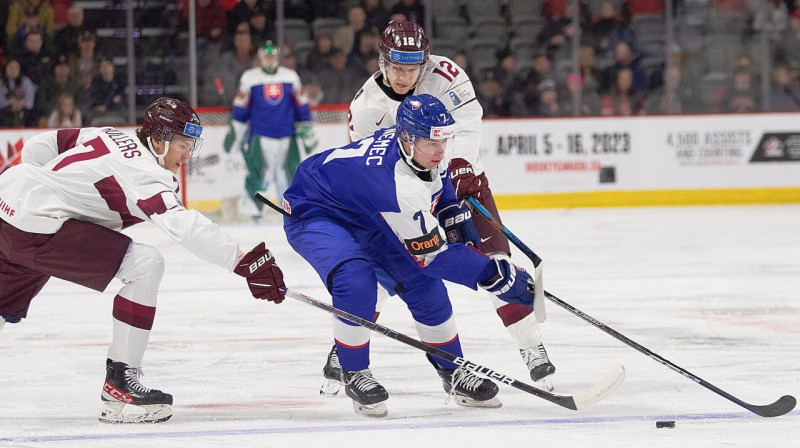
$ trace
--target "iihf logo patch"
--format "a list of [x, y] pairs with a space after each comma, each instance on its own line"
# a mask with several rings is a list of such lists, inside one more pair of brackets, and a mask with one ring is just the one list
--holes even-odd
[[449, 91], [451, 92], [448, 92], [454, 106], [457, 106], [461, 104], [462, 102], [461, 98], [453, 91]]
[[199, 138], [201, 135], [203, 130], [202, 126], [190, 123], [186, 123], [184, 130], [184, 135], [195, 138]]

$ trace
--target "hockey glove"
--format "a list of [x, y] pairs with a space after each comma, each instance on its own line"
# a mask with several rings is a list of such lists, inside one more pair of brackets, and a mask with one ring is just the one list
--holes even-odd
[[233, 272], [246, 278], [248, 286], [252, 294], [255, 298], [280, 303], [284, 300], [286, 288], [283, 279], [283, 274], [281, 270], [275, 263], [274, 258], [263, 242], [242, 257]]
[[470, 210], [462, 204], [453, 204], [442, 209], [438, 214], [438, 219], [441, 226], [445, 231], [448, 243], [455, 243], [470, 244], [479, 249], [480, 241], [480, 236], [472, 221]]
[[532, 306], [534, 297], [533, 290], [534, 282], [530, 275], [523, 269], [503, 259], [494, 259], [493, 261], [497, 264], [498, 274], [486, 280], [479, 283], [481, 287], [487, 290], [505, 302], [518, 304], [526, 306]]
[[453, 184], [457, 199], [462, 200], [468, 196], [474, 197], [482, 203], [482, 196], [488, 185], [484, 185], [485, 179], [485, 175], [476, 176], [472, 165], [464, 159], [455, 158], [450, 162], [449, 169], [451, 176], [451, 180]]
[[295, 132], [296, 136], [302, 143], [305, 149], [305, 154], [308, 155], [312, 154], [318, 145], [318, 141], [315, 134], [313, 126], [310, 122], [304, 121], [295, 123]]
[[243, 145], [248, 133], [247, 124], [238, 121], [231, 118], [229, 121], [229, 127], [223, 142], [223, 148], [226, 153], [230, 153], [233, 148], [244, 151]]

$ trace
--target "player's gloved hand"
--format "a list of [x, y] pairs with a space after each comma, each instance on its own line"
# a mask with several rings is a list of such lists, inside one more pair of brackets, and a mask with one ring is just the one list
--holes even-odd
[[255, 298], [280, 303], [284, 300], [285, 296], [286, 287], [283, 280], [283, 274], [280, 268], [275, 264], [275, 260], [271, 253], [266, 247], [264, 241], [249, 252], [243, 256], [234, 270], [234, 273], [246, 278], [250, 291]]
[[318, 141], [314, 132], [313, 125], [309, 122], [297, 122], [295, 125], [295, 132], [296, 136], [302, 143], [305, 148], [306, 154], [312, 154], [318, 145]]
[[458, 158], [453, 158], [448, 166], [456, 195], [459, 200], [462, 200], [468, 196], [474, 197], [481, 202], [481, 197], [483, 193], [488, 188], [484, 183], [485, 179], [483, 175], [475, 176], [473, 167], [469, 162], [464, 159]]
[[527, 306], [532, 306], [534, 297], [533, 292], [534, 281], [528, 273], [523, 269], [503, 259], [494, 259], [498, 269], [498, 273], [486, 280], [479, 282], [479, 286], [489, 291], [505, 302], [519, 304]]
[[439, 211], [437, 217], [441, 226], [445, 231], [448, 243], [455, 243], [470, 244], [479, 249], [480, 241], [480, 236], [471, 219], [471, 211], [462, 203], [448, 206]]
[[248, 128], [247, 124], [238, 121], [231, 118], [229, 121], [229, 127], [223, 142], [223, 148], [226, 153], [230, 153], [232, 149], [238, 149], [245, 150], [244, 145], [248, 132]]
[[223, 148], [226, 153], [230, 153], [231, 150], [236, 140], [236, 132], [232, 124], [229, 124], [228, 132], [226, 134], [224, 138], [223, 144]]

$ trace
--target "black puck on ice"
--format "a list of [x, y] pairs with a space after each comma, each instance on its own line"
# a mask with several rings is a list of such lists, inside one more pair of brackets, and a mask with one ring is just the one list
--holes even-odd
[[674, 428], [675, 426], [675, 421], [657, 421], [656, 424], [656, 428]]

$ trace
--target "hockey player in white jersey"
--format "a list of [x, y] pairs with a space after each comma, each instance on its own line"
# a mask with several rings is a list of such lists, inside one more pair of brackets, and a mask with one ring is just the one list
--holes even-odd
[[[104, 406], [99, 420], [109, 423], [151, 423], [165, 421], [171, 417], [172, 395], [148, 388], [139, 383], [141, 364], [155, 317], [157, 295], [164, 270], [164, 259], [154, 247], [133, 241], [120, 230], [144, 221], [150, 221], [187, 249], [202, 259], [245, 277], [254, 297], [280, 303], [284, 297], [283, 275], [263, 242], [245, 255], [236, 242], [218, 226], [194, 210], [187, 210], [179, 200], [176, 173], [200, 147], [202, 127], [195, 111], [185, 102], [161, 97], [147, 107], [142, 125], [134, 135], [111, 127], [57, 130], [39, 134], [24, 144], [22, 163], [7, 170], [0, 177], [0, 323], [17, 323], [26, 316], [32, 300], [52, 276], [103, 292], [114, 277], [124, 283], [113, 302], [113, 335], [106, 362], [106, 378], [100, 397]], [[145, 412], [127, 412], [126, 405], [140, 406]]]
[[276, 190], [279, 201], [291, 181], [293, 174], [287, 166], [287, 158], [290, 148], [299, 149], [294, 143], [298, 139], [304, 148], [304, 153], [309, 154], [316, 148], [317, 142], [311, 122], [310, 108], [302, 91], [301, 79], [294, 70], [280, 65], [280, 49], [270, 41], [257, 51], [261, 66], [247, 70], [242, 74], [234, 101], [229, 131], [225, 138], [224, 149], [228, 152], [235, 148], [242, 151], [248, 172], [245, 182], [245, 190], [239, 202], [240, 213], [250, 215], [257, 219], [263, 207], [262, 203], [254, 199], [255, 192], [265, 190], [272, 185]]
[[[379, 70], [367, 80], [350, 105], [349, 130], [352, 142], [370, 136], [378, 129], [394, 125], [396, 112], [403, 99], [410, 95], [429, 94], [442, 101], [455, 120], [457, 129], [456, 134], [448, 149], [450, 176], [459, 201], [471, 195], [499, 219], [497, 208], [479, 157], [482, 129], [481, 121], [483, 113], [468, 75], [453, 61], [445, 57], [430, 54], [429, 43], [424, 31], [416, 22], [389, 22], [379, 39]], [[516, 342], [532, 379], [552, 391], [552, 386], [547, 377], [556, 371], [542, 344], [540, 331], [532, 307], [506, 303], [493, 297], [496, 312]], [[490, 257], [509, 260], [510, 248], [507, 238], [480, 214], [473, 219], [481, 240], [472, 242]], [[327, 380], [320, 392], [324, 394], [336, 393], [340, 387], [335, 383], [337, 376], [337, 355], [335, 345], [330, 353], [323, 373]]]

